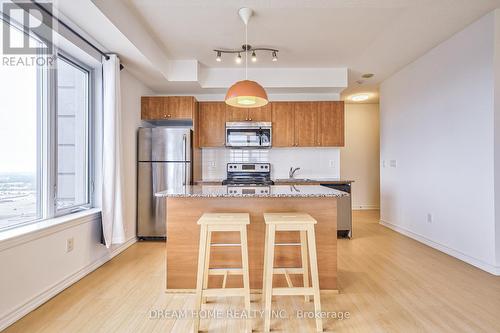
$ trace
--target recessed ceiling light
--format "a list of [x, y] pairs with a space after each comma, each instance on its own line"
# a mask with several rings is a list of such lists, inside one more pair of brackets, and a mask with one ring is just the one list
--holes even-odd
[[375, 75], [372, 73], [366, 73], [361, 76], [361, 77], [366, 79], [371, 78]]
[[364, 101], [370, 98], [371, 97], [367, 94], [358, 94], [350, 97], [351, 100], [357, 102]]

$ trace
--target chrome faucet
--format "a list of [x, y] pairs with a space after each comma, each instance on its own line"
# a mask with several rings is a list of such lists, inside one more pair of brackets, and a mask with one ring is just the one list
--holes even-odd
[[296, 168], [290, 167], [289, 174], [289, 178], [292, 179], [293, 179], [296, 172], [301, 169], [300, 167]]

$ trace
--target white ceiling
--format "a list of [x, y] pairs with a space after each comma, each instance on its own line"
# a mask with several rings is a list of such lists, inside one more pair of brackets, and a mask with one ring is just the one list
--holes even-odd
[[[237, 14], [238, 8], [245, 6], [250, 7], [256, 11], [249, 24], [249, 44], [255, 46], [274, 47], [280, 49], [278, 62], [271, 62], [269, 54], [259, 56], [259, 61], [254, 64], [249, 62], [250, 68], [277, 68], [294, 70], [310, 68], [344, 68], [349, 70], [348, 88], [344, 90], [343, 97], [360, 91], [373, 92], [376, 100], [379, 83], [438, 44], [488, 12], [500, 6], [500, 0], [332, 0], [328, 1], [312, 0], [210, 0], [92, 0], [97, 7], [146, 58], [161, 58], [166, 61], [192, 60], [195, 67], [203, 69], [219, 67], [238, 69], [242, 66], [235, 64], [234, 57], [226, 56], [221, 63], [215, 61], [214, 48], [238, 48], [244, 43], [244, 26]], [[184, 89], [199, 93], [204, 91], [203, 85], [170, 82], [161, 87], [154, 86], [163, 93]], [[332, 87], [328, 85], [324, 87], [317, 86], [317, 92], [343, 90], [343, 86]], [[374, 73], [375, 77], [358, 84], [361, 73]], [[126, 22], [119, 22], [124, 15], [117, 9], [119, 4], [130, 14]], [[156, 46], [155, 50], [143, 51], [145, 40]], [[304, 88], [304, 93], [309, 92], [310, 88]], [[210, 92], [219, 91], [211, 87]], [[295, 91], [301, 87], [290, 87]], [[107, 46], [105, 40], [99, 42]]]

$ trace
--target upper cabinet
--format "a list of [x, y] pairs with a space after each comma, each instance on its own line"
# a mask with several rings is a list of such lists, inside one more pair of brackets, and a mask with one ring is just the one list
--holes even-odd
[[340, 147], [344, 146], [344, 101], [340, 101], [336, 102], [318, 102], [318, 120], [319, 118], [318, 127], [319, 125], [318, 134], [318, 142], [320, 146]]
[[240, 122], [249, 121], [248, 113], [248, 109], [246, 108], [239, 108], [228, 105], [224, 102], [222, 102], [225, 106], [225, 120], [228, 122]]
[[198, 134], [200, 147], [223, 147], [225, 144], [225, 132], [226, 110], [226, 104], [223, 102], [199, 102], [199, 119]]
[[269, 103], [263, 107], [253, 108], [239, 108], [227, 105], [226, 106], [226, 121], [231, 122], [242, 122], [246, 121], [259, 122], [270, 122], [272, 117], [271, 112], [271, 103]]
[[272, 102], [272, 146], [277, 147], [288, 147], [295, 146], [294, 109], [294, 102]]
[[294, 102], [295, 130], [295, 146], [302, 147], [308, 147], [319, 146], [318, 135], [318, 102]]
[[301, 102], [272, 102], [263, 107], [255, 108], [237, 108], [226, 105], [225, 102], [197, 102], [193, 96], [146, 96], [141, 98], [141, 119], [146, 120], [162, 120], [189, 119], [193, 121], [194, 137], [194, 143], [200, 147], [225, 147], [225, 122], [272, 122], [272, 147], [344, 147], [344, 103], [339, 101]]
[[344, 146], [344, 102], [335, 102], [327, 101], [325, 102], [272, 102], [272, 109], [273, 141], [273, 147], [340, 147]]
[[196, 99], [192, 96], [143, 96], [141, 99], [141, 120], [169, 120], [190, 119], [194, 118], [196, 110]]
[[248, 119], [249, 121], [258, 122], [271, 122], [272, 117], [271, 104], [272, 103], [269, 103], [264, 106], [255, 108], [249, 108], [248, 111]]

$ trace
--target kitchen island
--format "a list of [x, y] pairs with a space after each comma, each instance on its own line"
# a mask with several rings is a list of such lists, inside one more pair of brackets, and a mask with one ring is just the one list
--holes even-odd
[[[249, 212], [251, 221], [248, 227], [250, 285], [253, 290], [261, 289], [262, 281], [265, 229], [263, 212], [306, 212], [317, 220], [316, 229], [316, 236], [320, 289], [325, 290], [337, 290], [337, 240], [336, 236], [337, 198], [348, 195], [347, 193], [317, 185], [278, 185], [261, 187], [258, 191], [252, 190], [245, 191], [238, 187], [218, 185], [195, 185], [178, 188], [156, 193], [157, 197], [164, 197], [167, 202], [166, 285], [167, 291], [178, 292], [189, 292], [195, 290], [197, 268], [199, 236], [199, 227], [196, 222], [204, 212]], [[213, 233], [212, 242], [210, 268], [230, 268], [241, 267], [241, 251], [238, 245], [240, 241], [238, 233]], [[300, 267], [300, 250], [298, 233], [282, 232], [276, 235], [276, 243], [286, 244], [275, 247], [275, 267]], [[227, 287], [241, 287], [241, 276], [228, 276]], [[209, 287], [220, 286], [223, 276], [210, 276]], [[275, 286], [286, 286], [285, 276], [276, 275], [274, 279]], [[303, 282], [300, 275], [291, 275], [293, 284], [299, 285]]]

